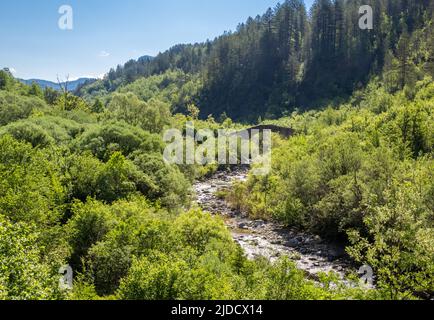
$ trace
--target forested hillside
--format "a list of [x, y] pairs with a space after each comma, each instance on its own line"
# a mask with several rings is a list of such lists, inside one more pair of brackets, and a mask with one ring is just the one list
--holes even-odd
[[[155, 57], [144, 57], [109, 71], [105, 78], [83, 86], [74, 93], [23, 84], [6, 70], [0, 71], [0, 299], [163, 299], [295, 299], [428, 299], [434, 295], [434, 38], [433, 1], [380, 0], [376, 1], [342, 0], [316, 0], [309, 13], [301, 0], [288, 0], [258, 17], [250, 18], [236, 29], [206, 43], [178, 45]], [[296, 257], [276, 256], [272, 262], [262, 256], [250, 260], [232, 237], [223, 217], [205, 212], [194, 202], [192, 183], [231, 166], [203, 165], [169, 165], [163, 159], [165, 130], [174, 128], [184, 130], [187, 122], [193, 122], [196, 129], [242, 128], [259, 122], [293, 128], [295, 134], [287, 139], [273, 133], [272, 170], [264, 176], [249, 175], [248, 181], [238, 183], [217, 196], [253, 221], [272, 221], [339, 245], [347, 252], [350, 266], [345, 282], [333, 273], [311, 276], [296, 267]], [[374, 13], [374, 30], [360, 30], [358, 7], [371, 1]], [[375, 275], [374, 287], [360, 286], [356, 269], [362, 265], [370, 265]], [[59, 287], [59, 268], [69, 264], [74, 271], [73, 289], [66, 290]]]
[[[198, 74], [202, 84], [195, 97], [203, 119], [212, 114], [217, 120], [223, 113], [236, 120], [256, 122], [259, 117], [276, 118], [295, 109], [317, 108], [332, 103], [336, 104], [348, 98], [356, 90], [364, 87], [372, 76], [380, 75], [391, 92], [413, 86], [427, 72], [434, 76], [434, 52], [432, 19], [434, 6], [431, 0], [418, 1], [394, 0], [363, 1], [317, 0], [308, 13], [302, 0], [288, 0], [260, 16], [250, 18], [233, 32], [229, 32], [214, 40], [201, 44], [176, 46], [152, 59], [141, 59], [129, 62], [109, 72], [105, 79], [79, 91], [84, 96], [114, 91], [118, 86], [132, 82], [140, 77], [159, 74], [171, 69], [179, 69], [186, 73]], [[372, 5], [374, 15], [372, 31], [359, 29], [359, 6]]]

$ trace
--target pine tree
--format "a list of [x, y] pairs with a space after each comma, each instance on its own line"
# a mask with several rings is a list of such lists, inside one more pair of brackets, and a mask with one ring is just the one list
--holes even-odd
[[399, 65], [398, 64], [399, 72], [399, 85], [401, 89], [406, 85], [408, 78], [410, 70], [410, 50], [409, 46], [410, 38], [407, 29], [407, 27], [404, 23], [403, 30], [397, 48], [397, 58]]

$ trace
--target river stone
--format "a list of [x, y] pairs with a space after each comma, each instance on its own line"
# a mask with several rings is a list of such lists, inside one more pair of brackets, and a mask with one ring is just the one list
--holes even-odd
[[[253, 240], [249, 240], [248, 243], [252, 245], [257, 247], [258, 245], [259, 247], [259, 242], [255, 239], [251, 239]], [[260, 249], [264, 249], [262, 246]]]
[[287, 241], [287, 245], [291, 247], [298, 247], [299, 243], [296, 239], [290, 239]]
[[261, 227], [265, 225], [265, 221], [261, 220], [255, 220], [254, 222], [254, 226], [257, 227]]

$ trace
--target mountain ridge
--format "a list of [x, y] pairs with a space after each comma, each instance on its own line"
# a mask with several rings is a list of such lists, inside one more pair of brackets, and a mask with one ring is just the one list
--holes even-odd
[[[60, 82], [60, 84], [52, 81], [41, 79], [27, 79], [29, 80], [21, 79], [17, 79], [21, 82], [27, 85], [31, 85], [34, 83], [38, 84], [42, 89], [49, 88], [57, 90], [61, 90], [61, 87], [65, 85], [66, 84], [65, 80], [64, 82]], [[77, 88], [86, 83], [97, 80], [95, 79], [97, 78], [91, 78], [83, 77], [77, 79], [73, 81], [68, 81], [68, 91], [72, 92], [73, 91], [77, 90]]]

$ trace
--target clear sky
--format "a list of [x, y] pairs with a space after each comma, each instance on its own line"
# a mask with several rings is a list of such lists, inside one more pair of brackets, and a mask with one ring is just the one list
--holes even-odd
[[[9, 67], [17, 77], [26, 79], [33, 78], [56, 80], [57, 75], [63, 77], [69, 73], [71, 79], [84, 76], [98, 77], [107, 72], [110, 68], [123, 63], [132, 58], [137, 58], [144, 55], [154, 55], [178, 43], [193, 43], [212, 39], [227, 30], [234, 30], [239, 23], [245, 21], [248, 17], [264, 13], [268, 7], [273, 7], [280, 1], [276, 0], [0, 0], [0, 68]], [[58, 28], [58, 21], [61, 16], [58, 11], [62, 5], [70, 5], [73, 9], [73, 30], [65, 31]], [[306, 0], [305, 2], [309, 7], [314, 0]]]

